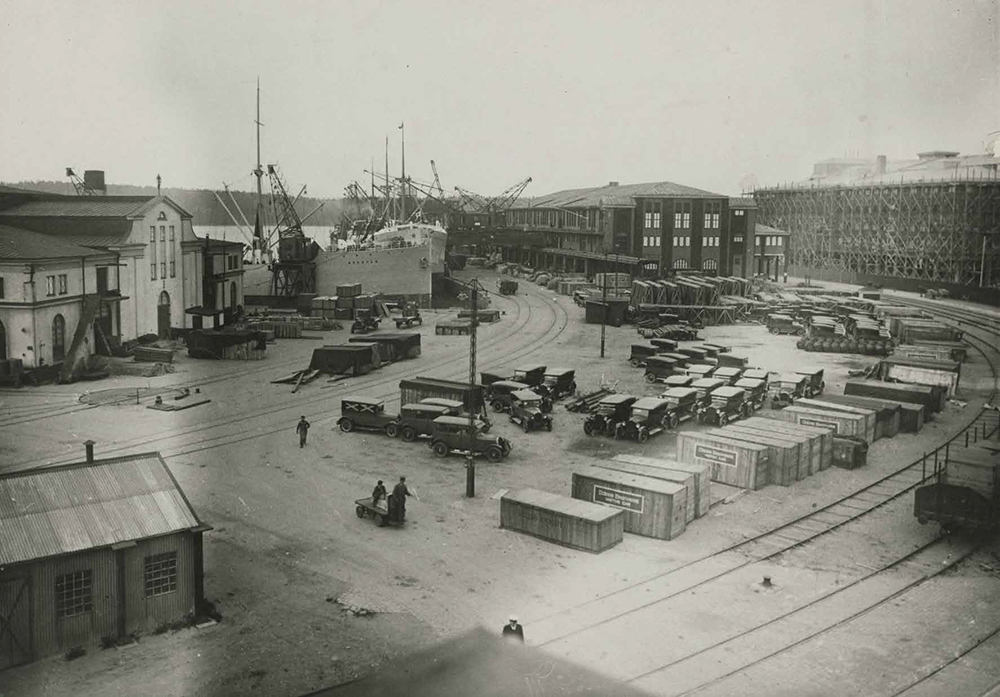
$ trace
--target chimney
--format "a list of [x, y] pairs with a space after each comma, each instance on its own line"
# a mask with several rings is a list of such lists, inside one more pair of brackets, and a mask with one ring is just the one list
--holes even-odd
[[886, 155], [877, 155], [876, 171], [876, 175], [882, 175], [886, 173], [887, 159]]
[[94, 463], [94, 449], [95, 441], [89, 439], [84, 442], [86, 453], [86, 463]]
[[98, 195], [106, 195], [105, 174], [103, 170], [86, 170], [84, 173], [84, 183], [86, 188], [92, 190]]
[[608, 185], [608, 186], [612, 187], [616, 187], [619, 186], [619, 182], [617, 181], [610, 181]]

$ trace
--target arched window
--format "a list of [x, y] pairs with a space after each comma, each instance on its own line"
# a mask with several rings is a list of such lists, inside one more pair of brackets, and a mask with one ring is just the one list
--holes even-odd
[[718, 270], [718, 261], [713, 258], [708, 258], [703, 260], [703, 270], [707, 271], [712, 270]]
[[674, 259], [673, 266], [674, 269], [687, 269], [689, 268], [687, 260], [682, 258]]
[[63, 361], [65, 357], [65, 319], [61, 314], [57, 314], [53, 319], [52, 330], [52, 341], [53, 363], [58, 363]]

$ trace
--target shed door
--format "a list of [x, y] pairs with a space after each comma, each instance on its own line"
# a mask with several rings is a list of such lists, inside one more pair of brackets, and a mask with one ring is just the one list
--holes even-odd
[[12, 579], [0, 582], [0, 670], [26, 663], [32, 660], [31, 649], [30, 609], [32, 602], [30, 585], [27, 579]]
[[53, 319], [52, 332], [52, 341], [53, 363], [59, 363], [63, 361], [65, 357], [65, 319], [61, 314], [57, 314]]
[[6, 335], [4, 326], [2, 322], [0, 322], [0, 360], [7, 360], [7, 346]]
[[170, 333], [171, 320], [170, 311], [170, 299], [169, 295], [166, 291], [162, 291], [159, 297], [158, 306], [158, 329], [157, 334], [159, 338], [168, 338]]

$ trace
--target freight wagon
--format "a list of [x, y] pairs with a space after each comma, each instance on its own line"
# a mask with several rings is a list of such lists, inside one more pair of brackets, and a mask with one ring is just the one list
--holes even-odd
[[935, 466], [932, 483], [918, 488], [915, 493], [914, 504], [914, 515], [921, 524], [931, 521], [938, 522], [945, 530], [962, 529], [995, 529], [1000, 525], [1000, 454], [974, 445], [967, 448], [957, 447], [949, 448], [944, 462]]

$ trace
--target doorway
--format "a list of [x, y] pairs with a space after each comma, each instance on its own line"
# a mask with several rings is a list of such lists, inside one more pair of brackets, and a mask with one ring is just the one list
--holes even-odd
[[64, 318], [61, 314], [57, 314], [53, 319], [52, 332], [52, 349], [53, 355], [52, 359], [54, 364], [62, 362], [65, 357], [65, 322]]
[[0, 360], [7, 360], [7, 349], [5, 328], [2, 322], [0, 322]]
[[170, 298], [167, 291], [162, 291], [159, 297], [157, 312], [158, 323], [157, 326], [157, 334], [160, 339], [169, 338], [171, 322], [170, 303]]

